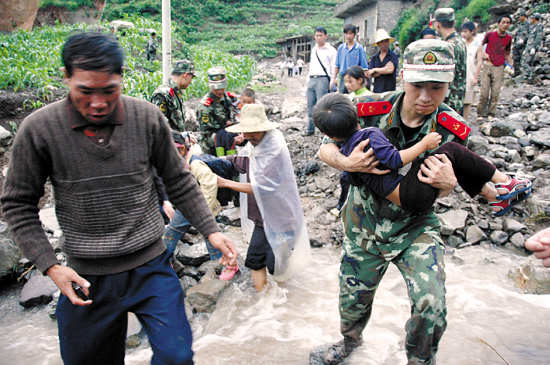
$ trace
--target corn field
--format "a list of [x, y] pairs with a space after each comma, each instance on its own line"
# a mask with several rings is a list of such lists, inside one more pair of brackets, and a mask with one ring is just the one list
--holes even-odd
[[[16, 91], [37, 88], [47, 101], [47, 94], [53, 88], [57, 88], [63, 86], [61, 51], [64, 41], [72, 34], [79, 31], [109, 31], [108, 22], [100, 25], [62, 25], [38, 28], [31, 31], [18, 31], [10, 33], [0, 33], [0, 89]], [[145, 50], [150, 31], [154, 28], [160, 36], [161, 23], [141, 18], [132, 18], [135, 29], [127, 29], [117, 37], [126, 54], [126, 61], [124, 75], [124, 93], [133, 96], [148, 99], [162, 80], [161, 64], [159, 60], [150, 62], [146, 60]], [[251, 80], [255, 67], [255, 61], [249, 56], [236, 56], [203, 46], [191, 46], [173, 37], [172, 55], [173, 61], [182, 58], [189, 58], [194, 61], [197, 76], [185, 93], [186, 97], [199, 97], [208, 92], [208, 84], [206, 78], [206, 69], [215, 66], [224, 66], [228, 73], [228, 90], [237, 90], [243, 87]], [[159, 48], [156, 55], [162, 54], [160, 37], [158, 37]]]

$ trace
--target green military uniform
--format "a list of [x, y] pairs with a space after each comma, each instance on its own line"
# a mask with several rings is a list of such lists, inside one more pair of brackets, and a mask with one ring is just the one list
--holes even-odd
[[202, 98], [197, 113], [197, 118], [201, 134], [199, 142], [205, 153], [220, 155], [220, 151], [216, 151], [215, 138], [212, 136], [221, 129], [223, 129], [227, 126], [226, 122], [231, 120], [231, 124], [235, 124], [238, 111], [238, 98], [230, 92], [225, 92], [223, 98], [218, 98], [210, 92]]
[[530, 26], [529, 32], [529, 36], [527, 40], [527, 43], [523, 52], [522, 59], [524, 62], [525, 75], [527, 80], [532, 82], [535, 78], [535, 68], [534, 66], [536, 58], [536, 53], [541, 46], [544, 38], [544, 30], [543, 26], [540, 22], [540, 14], [533, 14], [532, 17], [538, 17], [539, 23]]
[[[518, 76], [521, 72], [522, 64], [522, 55], [524, 50], [526, 46], [529, 35], [529, 23], [526, 19], [526, 21], [518, 23], [516, 31], [513, 40], [513, 52], [514, 72], [514, 76]], [[523, 13], [519, 15], [526, 15]]]
[[461, 114], [463, 113], [464, 98], [466, 92], [467, 52], [465, 43], [461, 36], [458, 33], [454, 32], [444, 40], [453, 45], [454, 49], [455, 67], [455, 72], [454, 79], [449, 88], [449, 94], [445, 100], [445, 103], [449, 105], [454, 110]]
[[[342, 210], [342, 217], [345, 235], [339, 277], [339, 309], [341, 320], [341, 332], [344, 336], [344, 340], [330, 347], [312, 351], [309, 364], [339, 364], [361, 341], [361, 335], [370, 318], [375, 292], [390, 263], [394, 263], [405, 279], [411, 304], [411, 317], [406, 325], [407, 336], [405, 344], [409, 364], [434, 364], [439, 341], [447, 325], [446, 317], [444, 257], [444, 245], [439, 232], [440, 224], [432, 210], [421, 214], [408, 212], [390, 201], [375, 194], [366, 186], [352, 186], [346, 203]], [[438, 132], [442, 137], [442, 144], [452, 141], [464, 144], [469, 132], [462, 117], [445, 104], [441, 104], [432, 114], [425, 116], [423, 124], [406, 140], [403, 130], [403, 123], [400, 116], [403, 105], [404, 91], [380, 94], [372, 109], [376, 111], [376, 103], [391, 102], [391, 111], [371, 116], [366, 123], [381, 128], [391, 143], [399, 150], [407, 148], [418, 142], [430, 132]], [[452, 81], [453, 51], [449, 44], [440, 40], [421, 40], [410, 44], [404, 54], [403, 75], [405, 82], [421, 82], [425, 81], [448, 82]]]
[[151, 102], [159, 107], [159, 108], [168, 120], [171, 129], [179, 131], [186, 131], [185, 120], [185, 109], [182, 92], [170, 78], [167, 85], [161, 85], [155, 90], [151, 98]]
[[[192, 130], [191, 126], [187, 125], [185, 119], [185, 108], [183, 94], [183, 90], [179, 88], [172, 78], [170, 78], [168, 84], [159, 86], [154, 92], [151, 98], [151, 102], [159, 107], [159, 108], [168, 120], [171, 129], [183, 132], [183, 131]], [[171, 73], [172, 77], [180, 77], [180, 75], [190, 74], [194, 76], [194, 64], [188, 60], [179, 60], [174, 62], [173, 68]]]

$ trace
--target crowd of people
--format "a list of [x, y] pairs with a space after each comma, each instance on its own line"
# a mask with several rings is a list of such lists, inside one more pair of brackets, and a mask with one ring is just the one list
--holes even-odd
[[[206, 75], [210, 89], [197, 106], [198, 135], [190, 132], [182, 93], [196, 77], [193, 61], [176, 60], [168, 84], [159, 86], [148, 101], [121, 95], [124, 52], [114, 37], [101, 33], [78, 33], [68, 38], [61, 53], [68, 97], [33, 113], [23, 121], [14, 142], [1, 202], [3, 212], [24, 255], [62, 290], [57, 310], [61, 356], [66, 364], [123, 363], [128, 310], [134, 312], [143, 324], [153, 350], [153, 364], [193, 364], [192, 333], [185, 313], [184, 294], [170, 262], [181, 236], [193, 226], [204, 236], [209, 255], [223, 267], [219, 280], [230, 280], [239, 272], [238, 253], [233, 241], [221, 233], [215, 218], [224, 204], [240, 206], [253, 227], [244, 265], [250, 269], [253, 286], [262, 292], [269, 273], [282, 281], [297, 272], [308, 258], [309, 238], [290, 154], [278, 123], [272, 122], [251, 88], [244, 89], [239, 96], [227, 91], [227, 73], [223, 67], [211, 67]], [[536, 52], [540, 15], [534, 13], [520, 60], [510, 58], [513, 41], [506, 31], [512, 22], [510, 16], [499, 17], [497, 30], [476, 41], [476, 25], [468, 22], [462, 25], [460, 38], [455, 28], [453, 9], [443, 8], [435, 11], [434, 28], [423, 31], [420, 39], [408, 45], [402, 55], [393, 38], [381, 28], [374, 39], [379, 51], [368, 60], [364, 47], [356, 39], [357, 28], [350, 24], [343, 25], [344, 42], [336, 49], [327, 42], [327, 30], [321, 26], [315, 29], [307, 82], [307, 137], [317, 128], [326, 136], [319, 149], [319, 159], [342, 172], [339, 208], [345, 234], [339, 277], [339, 304], [341, 341], [316, 348], [310, 353], [310, 364], [341, 364], [362, 342], [362, 333], [369, 320], [376, 290], [390, 263], [396, 265], [405, 280], [411, 304], [411, 316], [406, 325], [405, 348], [409, 364], [434, 364], [440, 339], [446, 328], [444, 244], [432, 206], [437, 198], [448, 195], [458, 183], [468, 194], [484, 196], [497, 217], [504, 214], [531, 194], [531, 181], [503, 174], [494, 165], [465, 148], [471, 130], [463, 116], [473, 103], [471, 88], [481, 71], [483, 99], [492, 94], [487, 113], [494, 113], [504, 62], [532, 64]], [[63, 247], [69, 265], [59, 264], [38, 217], [38, 204], [48, 178], [53, 187], [58, 220], [66, 238]], [[540, 232], [525, 243], [549, 267], [550, 243], [547, 230]], [[292, 75], [301, 73], [304, 63], [292, 63]], [[147, 59], [154, 59], [156, 48], [147, 46]], [[396, 91], [398, 70], [403, 89]]]

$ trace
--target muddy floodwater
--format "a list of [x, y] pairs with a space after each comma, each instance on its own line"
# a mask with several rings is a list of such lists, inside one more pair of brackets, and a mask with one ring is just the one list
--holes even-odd
[[[341, 248], [324, 247], [312, 250], [312, 264], [299, 275], [284, 283], [270, 281], [263, 293], [256, 293], [246, 272], [222, 294], [215, 311], [210, 315], [196, 315], [192, 319], [196, 365], [235, 364], [248, 364], [299, 365], [307, 364], [310, 349], [320, 344], [339, 340], [338, 293], [337, 275]], [[508, 270], [526, 259], [500, 249], [478, 246], [455, 251], [446, 255], [448, 327], [440, 344], [438, 363], [449, 365], [498, 364], [548, 364], [550, 357], [550, 295], [525, 295], [515, 288], [507, 277]], [[62, 365], [59, 354], [56, 322], [49, 318], [45, 307], [24, 310], [17, 302], [18, 289], [5, 289], [0, 300], [0, 364]], [[364, 333], [364, 345], [348, 360], [347, 365], [406, 364], [404, 345], [404, 326], [410, 311], [406, 288], [398, 270], [391, 265], [378, 290], [371, 319]], [[151, 351], [145, 341], [139, 348], [127, 350], [126, 365], [144, 365], [150, 363]], [[246, 252], [246, 245], [241, 239], [238, 243], [240, 253]], [[233, 238], [238, 239], [239, 233], [229, 232]]]

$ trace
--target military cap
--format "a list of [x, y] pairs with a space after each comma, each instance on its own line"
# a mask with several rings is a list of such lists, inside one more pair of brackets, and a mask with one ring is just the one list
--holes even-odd
[[453, 82], [455, 65], [454, 58], [454, 53], [452, 45], [445, 41], [434, 39], [422, 39], [409, 44], [405, 50], [402, 71], [403, 69], [403, 80], [407, 82]]
[[435, 21], [440, 22], [451, 22], [455, 21], [455, 16], [454, 9], [452, 8], [440, 8], [436, 10], [434, 15]]
[[227, 86], [227, 82], [226, 71], [224, 67], [215, 67], [208, 69], [207, 74], [208, 81], [210, 88], [214, 90], [221, 89], [225, 89]]
[[190, 61], [185, 59], [183, 60], [179, 60], [174, 62], [173, 68], [172, 70], [172, 74], [179, 74], [190, 73], [194, 75], [194, 63]]
[[523, 16], [527, 16], [526, 11], [524, 9], [520, 9], [517, 14], [518, 17]]
[[541, 19], [541, 17], [540, 13], [534, 13], [529, 17], [539, 20]]

